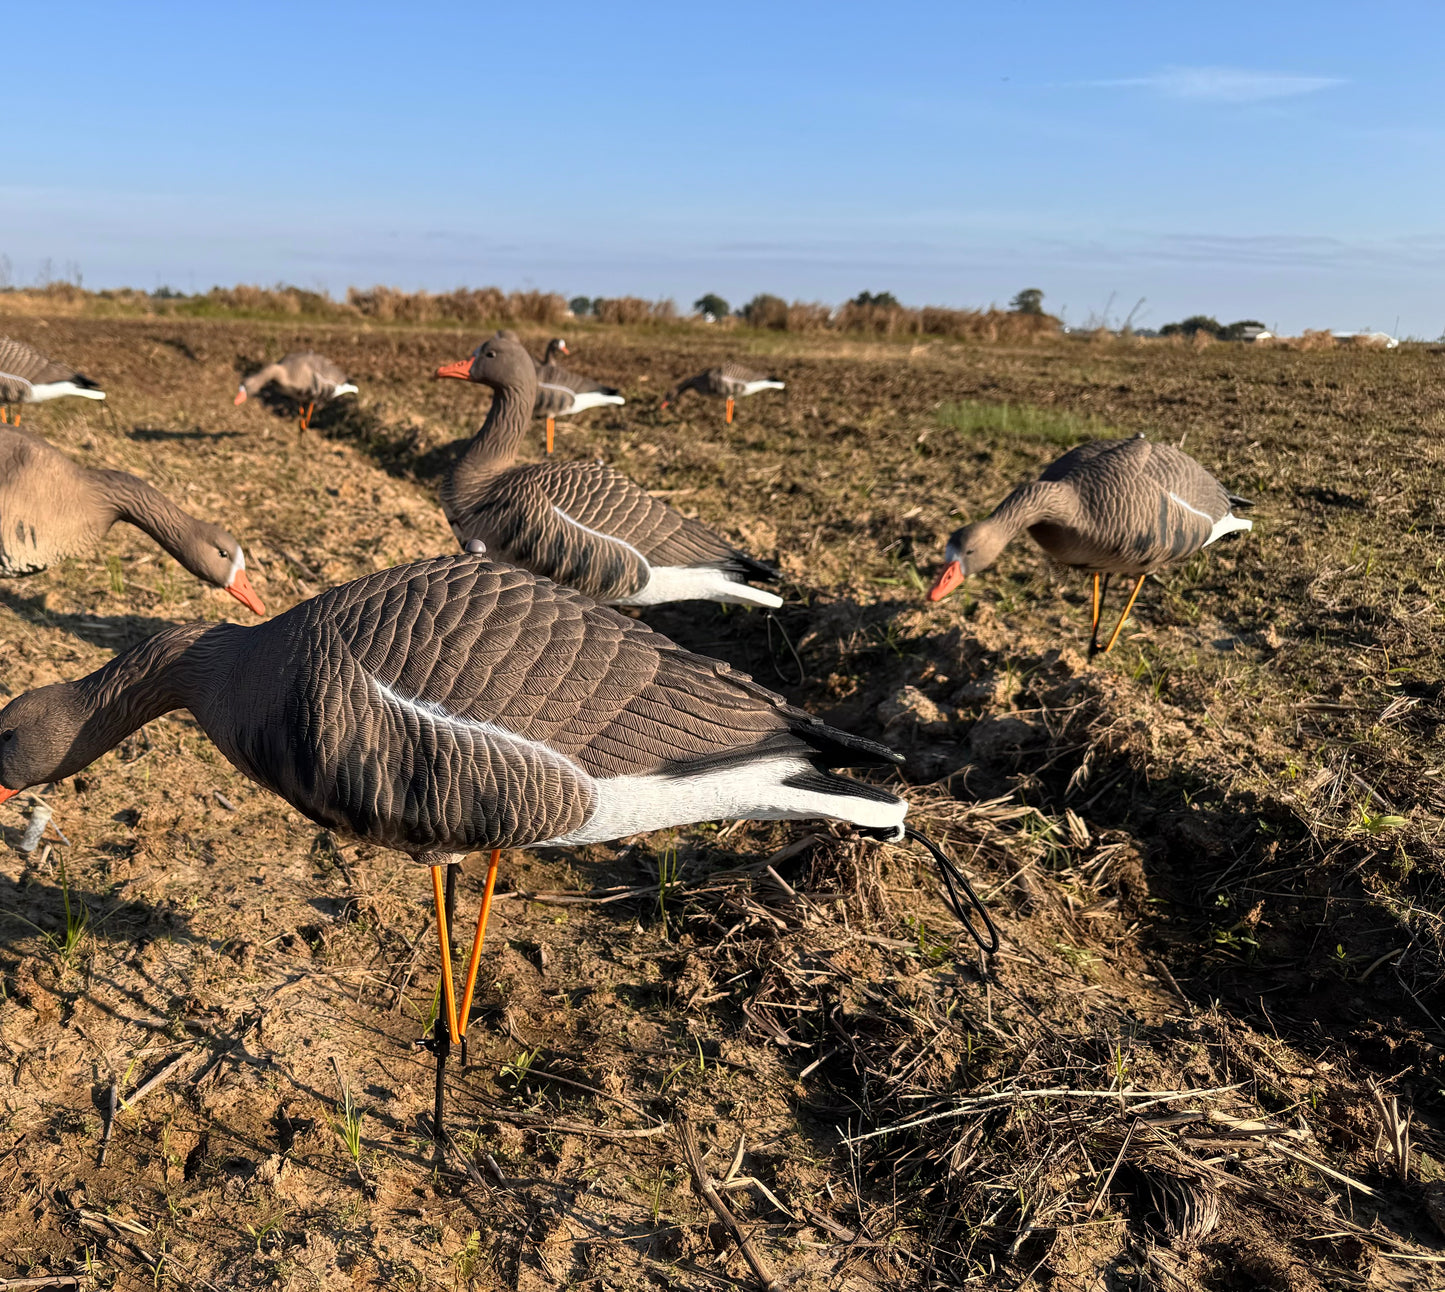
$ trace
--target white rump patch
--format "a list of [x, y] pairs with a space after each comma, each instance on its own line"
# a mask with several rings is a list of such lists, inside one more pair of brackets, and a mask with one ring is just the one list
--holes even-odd
[[574, 395], [571, 412], [576, 413], [590, 408], [608, 405], [621, 405], [625, 403], [625, 399], [617, 395], [611, 395], [600, 392], [582, 392]]
[[33, 384], [25, 402], [36, 403], [67, 396], [73, 396], [102, 401], [106, 398], [105, 392], [80, 386], [70, 380], [50, 383]]
[[533, 846], [579, 845], [708, 820], [785, 820], [838, 819], [869, 828], [894, 830], [902, 826], [909, 805], [901, 799], [887, 802], [844, 794], [835, 795], [783, 784], [791, 775], [814, 772], [810, 765], [798, 757], [761, 760], [690, 776], [642, 775], [593, 780], [598, 807], [581, 829]]
[[[633, 834], [712, 820], [775, 820], [836, 819], [875, 829], [896, 829], [901, 826], [909, 806], [902, 800], [887, 802], [845, 793], [830, 794], [783, 784], [789, 777], [814, 771], [809, 764], [797, 756], [762, 759], [692, 775], [653, 774], [596, 779], [568, 757], [542, 743], [525, 738], [499, 725], [453, 715], [435, 703], [404, 697], [376, 679], [369, 679], [381, 701], [413, 715], [418, 720], [453, 729], [500, 751], [508, 750], [558, 765], [592, 789], [595, 808], [582, 827], [564, 836], [516, 843], [516, 847], [565, 846], [607, 841]], [[506, 766], [493, 769], [505, 777]]]
[[632, 596], [615, 600], [610, 604], [640, 607], [678, 601], [699, 600], [777, 608], [783, 604], [782, 599], [774, 594], [735, 580], [722, 570], [714, 567], [651, 567], [649, 581]]
[[331, 396], [333, 398], [348, 394], [359, 393], [356, 385], [349, 383], [342, 383], [335, 387]]
[[785, 389], [785, 383], [776, 380], [764, 379], [744, 383], [740, 392], [742, 396], [750, 396], [763, 390], [770, 389]]

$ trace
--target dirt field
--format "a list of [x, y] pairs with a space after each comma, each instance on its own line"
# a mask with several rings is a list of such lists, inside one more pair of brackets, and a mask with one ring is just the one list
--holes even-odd
[[[622, 387], [630, 402], [559, 426], [559, 452], [603, 457], [786, 571], [788, 604], [776, 617], [694, 604], [649, 612], [648, 621], [690, 647], [727, 659], [825, 717], [905, 750], [915, 818], [952, 843], [1006, 936], [987, 980], [921, 856], [795, 825], [705, 827], [590, 849], [507, 856], [467, 1067], [452, 1086], [461, 1159], [437, 1170], [426, 1137], [432, 1058], [412, 1046], [434, 1009], [437, 958], [425, 874], [384, 852], [326, 834], [232, 770], [185, 713], [162, 719], [47, 796], [54, 826], [33, 854], [17, 850], [34, 795], [0, 808], [0, 1278], [76, 1273], [85, 1287], [719, 1288], [759, 1283], [696, 1183], [682, 1144], [685, 1124], [761, 1262], [792, 1288], [1315, 1289], [1445, 1287], [1445, 865], [1441, 681], [1442, 363], [1436, 352], [1316, 353], [1061, 342], [1024, 349], [813, 340], [684, 329], [572, 329], [576, 368]], [[87, 463], [132, 470], [242, 539], [255, 585], [274, 614], [331, 584], [454, 547], [433, 497], [452, 445], [481, 422], [485, 392], [427, 376], [479, 338], [449, 330], [28, 317], [0, 327], [80, 366], [111, 392], [104, 407], [72, 401], [26, 410], [24, 423]], [[947, 532], [1056, 456], [1071, 436], [1104, 428], [1178, 442], [1255, 505], [1255, 528], [1149, 583], [1114, 655], [1087, 665], [1088, 588], [1023, 541], [946, 603], [923, 602]], [[84, 673], [169, 622], [245, 613], [121, 526], [96, 556], [0, 588], [0, 695]], [[318, 413], [312, 430], [231, 394], [247, 368], [305, 345], [334, 356], [361, 387], [360, 398]], [[731, 428], [714, 401], [657, 411], [670, 381], [749, 350], [789, 388], [744, 402]], [[359, 1163], [347, 1147], [338, 1072], [359, 1105]], [[483, 858], [468, 859], [460, 923], [473, 918]]]

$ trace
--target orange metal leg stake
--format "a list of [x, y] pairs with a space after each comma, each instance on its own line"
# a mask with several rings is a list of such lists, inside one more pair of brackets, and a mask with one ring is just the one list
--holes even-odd
[[478, 973], [480, 955], [483, 945], [498, 871], [500, 851], [494, 849], [491, 853], [487, 877], [479, 911], [478, 921], [468, 965], [463, 997], [458, 1016], [458, 1023], [461, 1036], [465, 1036]]
[[1112, 650], [1123, 626], [1129, 615], [1147, 576], [1140, 574], [1121, 616], [1103, 652], [1107, 654]]

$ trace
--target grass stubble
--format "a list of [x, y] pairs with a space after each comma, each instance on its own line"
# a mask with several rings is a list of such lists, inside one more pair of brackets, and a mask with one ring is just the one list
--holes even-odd
[[[924, 858], [811, 825], [704, 826], [590, 849], [508, 857], [467, 1068], [454, 1078], [459, 1152], [435, 1168], [420, 1120], [430, 1103], [428, 1057], [410, 1046], [433, 1003], [434, 958], [420, 879], [385, 852], [327, 836], [232, 771], [185, 714], [167, 716], [46, 797], [63, 835], [0, 863], [0, 1180], [0, 1277], [85, 1273], [95, 1286], [704, 1287], [761, 1280], [707, 1194], [713, 1191], [771, 1277], [797, 1287], [1432, 1287], [1441, 1279], [1442, 1031], [1439, 444], [1432, 355], [1059, 343], [1018, 349], [793, 335], [584, 329], [568, 335], [583, 370], [622, 387], [630, 403], [558, 429], [564, 453], [605, 458], [784, 568], [790, 598], [774, 626], [746, 610], [661, 608], [648, 619], [686, 645], [728, 659], [826, 717], [900, 747], [916, 819], [949, 842], [998, 918], [1006, 940], [990, 980], [943, 907]], [[109, 412], [55, 404], [26, 421], [84, 461], [138, 471], [189, 507], [234, 528], [273, 613], [343, 579], [452, 547], [432, 498], [451, 445], [480, 422], [484, 399], [426, 373], [476, 344], [471, 332], [344, 323], [52, 317], [13, 328], [105, 381]], [[1114, 657], [1086, 667], [1087, 586], [1022, 542], [948, 603], [921, 602], [944, 537], [1081, 438], [1139, 431], [1180, 444], [1255, 503], [1256, 532], [1152, 579]], [[103, 554], [0, 589], [6, 694], [85, 671], [166, 623], [228, 609], [139, 537], [115, 530]], [[332, 353], [363, 387], [360, 400], [325, 410], [311, 435], [228, 398], [246, 364], [301, 345]], [[787, 394], [745, 401], [732, 428], [708, 402], [660, 415], [655, 398], [678, 375], [753, 348], [783, 370]], [[475, 902], [483, 868], [471, 858], [463, 890]]]

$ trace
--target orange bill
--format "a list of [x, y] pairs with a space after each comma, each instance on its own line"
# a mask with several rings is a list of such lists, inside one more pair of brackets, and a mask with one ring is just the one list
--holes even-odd
[[454, 378], [462, 380], [470, 380], [474, 357], [467, 358], [439, 367], [433, 375], [437, 378]]
[[241, 387], [234, 398], [233, 403], [236, 407], [245, 402], [248, 396], [245, 389]]
[[265, 615], [265, 608], [243, 567], [237, 571], [231, 582], [225, 590], [249, 609], [258, 615]]
[[965, 577], [961, 563], [955, 559], [949, 563], [939, 575], [928, 594], [929, 601], [936, 602], [941, 600], [964, 582]]
[[0, 803], [3, 803], [20, 792], [0, 785]]

